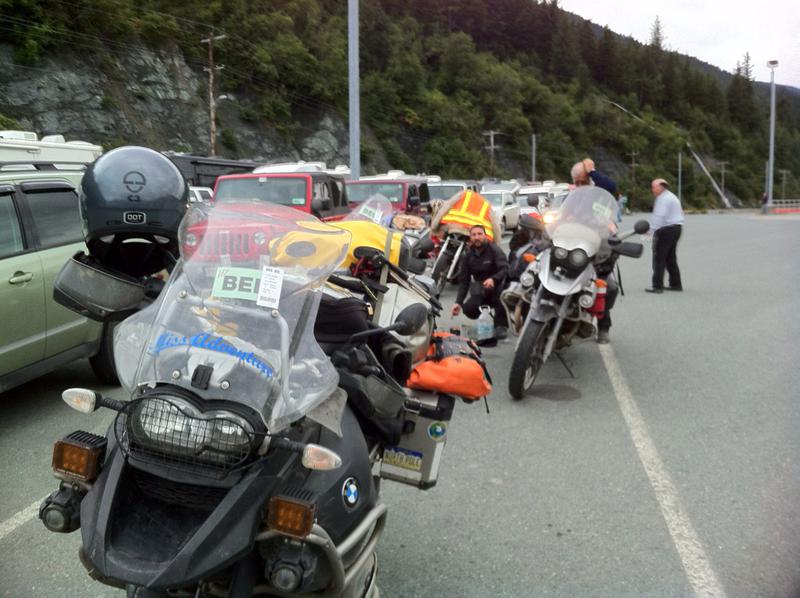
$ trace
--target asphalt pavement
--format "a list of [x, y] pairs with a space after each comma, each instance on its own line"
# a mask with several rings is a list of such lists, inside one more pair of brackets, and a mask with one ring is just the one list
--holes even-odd
[[[556, 359], [546, 364], [530, 396], [513, 402], [506, 391], [514, 338], [484, 351], [495, 383], [487, 414], [482, 402], [456, 405], [438, 485], [426, 492], [391, 482], [383, 483], [383, 499], [389, 506], [389, 522], [379, 547], [379, 583], [383, 597], [590, 596], [797, 596], [800, 591], [800, 322], [800, 218], [739, 213], [689, 216], [678, 249], [685, 293], [645, 294], [650, 281], [650, 247], [641, 260], [621, 259], [624, 291], [615, 308], [610, 347], [602, 350], [591, 340], [563, 352], [576, 377], [572, 378]], [[61, 403], [60, 390], [70, 386], [97, 387], [87, 363], [79, 362], [0, 396], [0, 596], [121, 596], [120, 592], [91, 582], [77, 559], [79, 532], [64, 536], [48, 533], [33, 514], [40, 499], [56, 487], [49, 465], [53, 440], [77, 428], [100, 432], [113, 416], [109, 413], [78, 414]], [[443, 300], [449, 309], [455, 291], [451, 287]], [[442, 318], [441, 328], [449, 328], [452, 319]]]

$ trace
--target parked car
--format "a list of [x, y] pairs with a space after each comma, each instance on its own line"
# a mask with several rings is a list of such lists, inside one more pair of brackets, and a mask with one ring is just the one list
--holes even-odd
[[348, 196], [343, 176], [329, 171], [325, 168], [323, 163], [307, 163], [303, 162], [260, 166], [251, 173], [220, 176], [217, 180], [214, 190], [213, 201], [241, 200], [256, 199], [291, 207], [325, 220], [339, 220], [349, 213]]
[[407, 174], [401, 170], [391, 170], [387, 173], [362, 177], [358, 180], [347, 180], [348, 200], [351, 208], [377, 195], [382, 195], [391, 202], [394, 211], [398, 213], [411, 213], [418, 212], [421, 206], [427, 205], [431, 199], [426, 178]]
[[513, 192], [507, 191], [488, 191], [480, 194], [492, 205], [492, 209], [498, 222], [500, 222], [502, 234], [509, 230], [515, 230], [519, 224], [520, 208]]
[[53, 281], [64, 263], [80, 250], [87, 251], [84, 242], [76, 188], [80, 183], [86, 163], [101, 153], [102, 148], [88, 144], [72, 145], [55, 141], [43, 142], [57, 147], [38, 146], [35, 161], [31, 161], [30, 143], [15, 154], [0, 137], [0, 154], [5, 160], [0, 162], [0, 319], [5, 323], [0, 330], [0, 393], [31, 380], [77, 359], [88, 357], [93, 370], [101, 381], [108, 384], [117, 384], [113, 355], [113, 325], [105, 325], [80, 316], [53, 301]]
[[504, 180], [506, 181], [492, 182], [486, 182], [481, 185], [481, 194], [491, 191], [507, 191], [514, 193], [522, 187], [519, 182], [515, 180]]
[[[553, 196], [550, 186], [537, 185], [535, 186], [526, 186], [519, 189], [516, 195], [521, 215], [536, 212], [542, 214], [550, 202]], [[533, 199], [533, 206], [528, 202], [529, 197]]]
[[479, 185], [476, 181], [462, 180], [448, 180], [428, 181], [428, 189], [431, 200], [437, 199], [446, 200], [456, 194], [466, 190], [479, 191]]
[[196, 202], [207, 203], [211, 201], [213, 194], [213, 189], [207, 187], [203, 187], [189, 186], [189, 201], [192, 203]]

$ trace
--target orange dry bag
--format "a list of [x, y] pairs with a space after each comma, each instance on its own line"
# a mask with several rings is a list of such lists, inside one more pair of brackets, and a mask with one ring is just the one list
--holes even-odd
[[406, 384], [409, 388], [432, 391], [459, 396], [466, 400], [473, 401], [489, 394], [492, 389], [490, 376], [482, 359], [480, 351], [473, 341], [463, 337], [444, 332], [434, 332], [426, 359], [414, 368]]

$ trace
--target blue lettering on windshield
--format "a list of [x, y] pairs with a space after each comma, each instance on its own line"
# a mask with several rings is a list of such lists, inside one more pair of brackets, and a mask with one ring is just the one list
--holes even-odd
[[235, 357], [241, 362], [252, 366], [265, 376], [272, 377], [274, 372], [269, 365], [255, 356], [253, 352], [245, 352], [240, 350], [228, 343], [221, 337], [211, 335], [207, 333], [202, 333], [187, 337], [168, 332], [160, 334], [148, 352], [154, 355], [158, 355], [164, 350], [183, 346], [200, 348], [218, 352]]

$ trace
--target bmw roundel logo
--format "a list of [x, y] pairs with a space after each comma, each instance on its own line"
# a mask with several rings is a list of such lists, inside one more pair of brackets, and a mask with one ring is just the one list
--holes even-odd
[[351, 477], [344, 482], [342, 490], [342, 496], [345, 504], [349, 507], [354, 507], [357, 503], [359, 499], [359, 491], [356, 479]]

